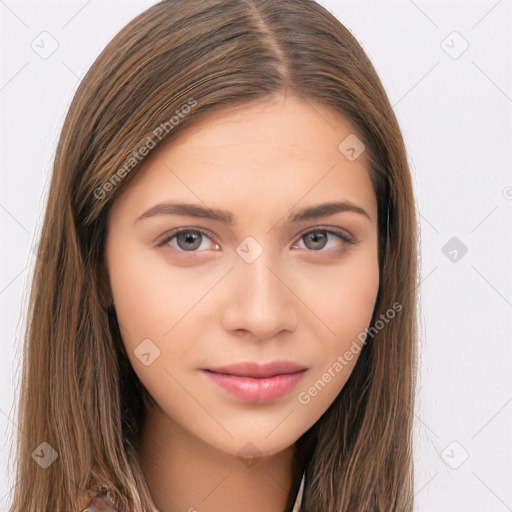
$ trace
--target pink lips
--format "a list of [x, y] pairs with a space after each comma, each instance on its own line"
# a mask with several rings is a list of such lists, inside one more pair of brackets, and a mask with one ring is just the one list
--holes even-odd
[[250, 401], [258, 401], [271, 400], [284, 395], [294, 387], [306, 372], [308, 368], [289, 361], [276, 361], [266, 364], [247, 362], [202, 370], [202, 372], [227, 391], [242, 399]]

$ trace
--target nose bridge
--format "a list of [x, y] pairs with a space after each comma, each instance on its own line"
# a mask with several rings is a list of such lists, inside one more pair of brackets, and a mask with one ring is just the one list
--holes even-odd
[[229, 303], [225, 310], [224, 320], [226, 329], [237, 330], [241, 329], [250, 331], [259, 338], [269, 337], [274, 335], [282, 329], [293, 330], [297, 321], [297, 315], [293, 301], [293, 293], [287, 288], [285, 276], [281, 276], [280, 265], [275, 253], [269, 248], [265, 248], [260, 244], [256, 245], [254, 240], [246, 240], [237, 249], [238, 254], [235, 260], [235, 265], [231, 276], [233, 292], [229, 294]]
[[275, 269], [276, 265], [270, 250], [265, 251], [252, 262], [246, 262], [245, 260], [239, 261], [236, 267], [237, 272], [246, 291], [243, 295], [250, 297], [253, 304], [259, 302], [270, 303], [278, 299], [284, 292], [282, 283], [271, 269]]
[[272, 288], [276, 287], [277, 283], [275, 283], [276, 277], [271, 270], [279, 266], [279, 261], [272, 247], [272, 238], [269, 236], [261, 236], [257, 239], [252, 236], [247, 236], [239, 245], [236, 249], [237, 257], [235, 261], [235, 271], [247, 288], [257, 292], [258, 295], [270, 293], [269, 287]]

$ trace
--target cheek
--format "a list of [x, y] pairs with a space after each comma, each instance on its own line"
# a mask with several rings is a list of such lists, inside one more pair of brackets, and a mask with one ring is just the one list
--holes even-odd
[[[163, 296], [163, 283], [158, 284], [155, 288], [154, 270], [152, 271], [147, 262], [135, 251], [130, 249], [125, 252], [125, 258], [112, 251], [110, 260], [114, 263], [109, 266], [109, 274], [116, 313], [123, 335], [128, 334], [133, 343], [141, 337], [154, 337], [164, 327], [157, 322], [167, 298]], [[173, 306], [169, 303], [169, 311]]]
[[315, 403], [309, 409], [319, 411], [329, 406], [348, 380], [364, 345], [366, 330], [369, 326], [374, 309], [379, 286], [379, 271], [376, 251], [359, 252], [357, 256], [334, 270], [318, 274], [313, 288], [310, 278], [306, 276], [304, 283], [308, 283], [310, 304], [316, 315], [307, 315], [309, 324], [308, 330], [315, 341], [315, 364], [308, 379], [301, 388], [302, 396], [297, 397], [300, 404]]
[[118, 320], [129, 334], [131, 338], [161, 338], [179, 319], [185, 312], [185, 307], [190, 301], [187, 295], [195, 295], [192, 286], [187, 286], [187, 281], [180, 272], [169, 272], [169, 265], [165, 265], [155, 250], [144, 250], [134, 244], [120, 250], [112, 247], [108, 253], [109, 267], [109, 274], [113, 297]]
[[[145, 375], [144, 380], [153, 379], [156, 370], [160, 366], [173, 369], [177, 361], [189, 361], [197, 348], [192, 341], [200, 338], [204, 328], [204, 322], [198, 321], [198, 315], [205, 315], [204, 309], [209, 297], [208, 292], [222, 274], [215, 271], [206, 272], [198, 267], [182, 268], [172, 267], [158, 251], [138, 248], [135, 244], [120, 250], [113, 244], [108, 253], [110, 281], [116, 313], [124, 344], [135, 370]], [[150, 352], [153, 350], [158, 356], [148, 369], [135, 357], [142, 349], [146, 345]]]
[[[190, 356], [186, 354], [193, 348], [180, 329], [191, 305], [197, 302], [198, 290], [177, 271], [169, 273], [169, 265], [164, 265], [161, 258], [155, 258], [147, 252], [132, 246], [119, 250], [111, 248], [108, 254], [110, 281], [116, 314], [124, 345], [132, 366], [142, 383], [155, 399], [168, 399], [170, 395], [186, 401], [188, 399], [165, 370], [174, 372], [171, 362], [187, 360]], [[190, 330], [186, 336], [196, 336]]]
[[[303, 289], [302, 296], [307, 297], [307, 303], [315, 314], [317, 324], [325, 344], [334, 348], [341, 348], [369, 324], [373, 313], [379, 287], [379, 269], [376, 251], [370, 250], [360, 251], [345, 260], [340, 265], [322, 269], [317, 268], [311, 270], [311, 275], [302, 272], [301, 281]], [[312, 319], [312, 315], [307, 316]]]

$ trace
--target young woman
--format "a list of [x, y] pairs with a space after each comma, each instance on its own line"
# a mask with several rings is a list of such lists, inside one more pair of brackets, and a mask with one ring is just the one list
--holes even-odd
[[129, 23], [105, 48], [80, 85], [65, 120], [56, 155], [33, 281], [20, 402], [16, 487], [11, 512], [106, 510], [132, 511], [413, 512], [412, 430], [416, 371], [417, 222], [410, 172], [399, 126], [377, 74], [356, 39], [327, 10], [311, 0], [168, 0], [158, 3]]

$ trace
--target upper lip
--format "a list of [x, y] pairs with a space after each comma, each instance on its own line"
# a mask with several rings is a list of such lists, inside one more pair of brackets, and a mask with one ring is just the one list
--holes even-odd
[[206, 370], [219, 373], [245, 377], [260, 378], [269, 377], [282, 374], [296, 373], [307, 369], [307, 367], [291, 361], [274, 361], [269, 363], [243, 362], [211, 368], [207, 368]]

